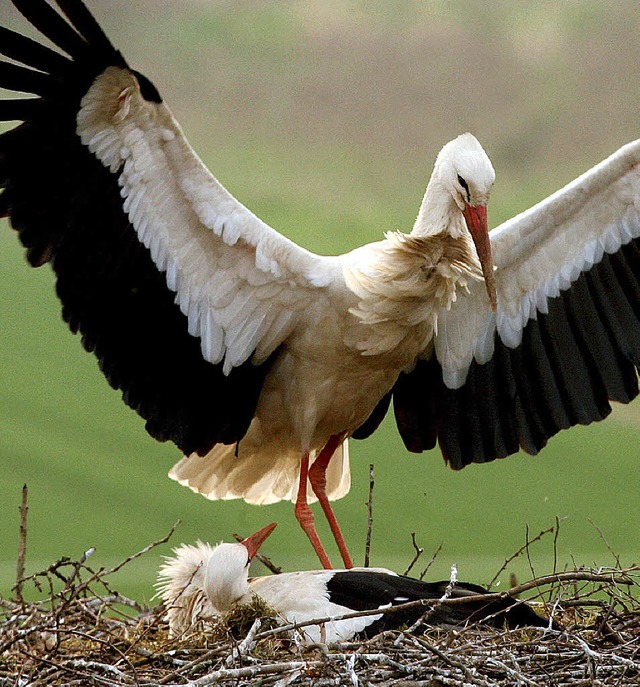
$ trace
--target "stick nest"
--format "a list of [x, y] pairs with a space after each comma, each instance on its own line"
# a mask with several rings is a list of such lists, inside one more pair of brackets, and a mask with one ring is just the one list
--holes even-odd
[[[498, 630], [476, 625], [450, 632], [422, 626], [382, 634], [368, 641], [308, 646], [298, 641], [297, 630], [280, 627], [264, 603], [246, 607], [206, 627], [198, 627], [186, 637], [170, 638], [159, 607], [149, 608], [114, 591], [108, 578], [123, 565], [110, 570], [94, 570], [85, 563], [89, 552], [79, 561], [64, 559], [21, 581], [18, 599], [0, 599], [0, 686], [95, 685], [109, 687], [125, 685], [275, 685], [384, 685], [406, 687], [453, 685], [569, 685], [636, 685], [640, 683], [640, 568], [576, 570], [534, 579], [519, 587], [534, 591], [537, 607], [562, 625], [563, 631], [538, 629]], [[37, 601], [26, 601], [24, 591], [30, 584]]]

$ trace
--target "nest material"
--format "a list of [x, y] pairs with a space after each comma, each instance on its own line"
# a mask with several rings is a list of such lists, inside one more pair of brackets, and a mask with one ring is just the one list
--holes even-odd
[[640, 569], [577, 570], [535, 579], [523, 586], [534, 589], [539, 606], [563, 626], [563, 631], [536, 629], [498, 630], [477, 625], [447, 632], [419, 625], [399, 631], [387, 632], [367, 641], [307, 647], [297, 641], [295, 628], [282, 626], [268, 618], [270, 610], [259, 602], [178, 639], [169, 638], [161, 607], [149, 608], [118, 594], [107, 581], [111, 571], [93, 571], [84, 560], [76, 562], [64, 559], [26, 580], [36, 588], [40, 601], [26, 601], [22, 584], [18, 600], [0, 600], [0, 686], [96, 685], [100, 687], [174, 685], [278, 685], [384, 685], [402, 687], [439, 687], [444, 685], [533, 686], [639, 685], [640, 681]]

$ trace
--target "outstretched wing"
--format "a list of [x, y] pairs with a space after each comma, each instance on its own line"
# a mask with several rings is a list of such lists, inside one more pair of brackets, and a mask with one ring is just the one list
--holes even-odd
[[338, 272], [334, 261], [307, 252], [271, 229], [231, 196], [200, 162], [150, 80], [129, 68], [80, 0], [55, 0], [61, 14], [43, 0], [13, 0], [16, 6], [63, 54], [4, 28], [0, 30], [0, 52], [14, 62], [0, 62], [0, 87], [37, 96], [0, 101], [0, 120], [23, 122], [0, 137], [0, 216], [8, 216], [26, 248], [32, 266], [50, 262], [57, 275], [57, 290], [69, 328], [82, 334], [84, 346], [95, 353], [108, 382], [122, 391], [124, 400], [147, 420], [147, 430], [159, 440], [172, 440], [186, 453], [208, 451], [216, 442], [233, 443], [243, 436], [254, 413], [261, 387], [274, 353], [295, 328], [301, 313]]
[[413, 372], [401, 376], [394, 389], [394, 407], [399, 430], [409, 450], [422, 452], [439, 442], [445, 458], [455, 469], [473, 462], [485, 462], [523, 450], [535, 455], [558, 430], [603, 419], [611, 411], [610, 401], [628, 402], [638, 394], [637, 369], [640, 360], [640, 140], [626, 146], [552, 196], [492, 231], [499, 309], [492, 313], [482, 284], [473, 285], [469, 294], [460, 296], [449, 311], [441, 315], [433, 356], [419, 363]]

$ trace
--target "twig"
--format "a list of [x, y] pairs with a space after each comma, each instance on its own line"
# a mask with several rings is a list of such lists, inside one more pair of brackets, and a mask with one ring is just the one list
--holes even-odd
[[365, 548], [364, 567], [369, 567], [370, 563], [370, 555], [373, 521], [373, 503], [374, 481], [374, 464], [369, 464], [369, 494], [367, 504], [368, 515], [367, 526], [367, 532]]
[[241, 658], [252, 649], [255, 644], [255, 637], [261, 626], [262, 622], [260, 618], [256, 618], [244, 639], [235, 647], [233, 647], [231, 652], [225, 660], [225, 665], [229, 667], [232, 663]]
[[450, 598], [454, 588], [457, 584], [458, 580], [457, 575], [458, 571], [455, 563], [451, 565], [450, 575], [450, 579], [448, 584], [443, 595], [440, 599], [440, 602]]
[[560, 519], [557, 515], [555, 518], [556, 524], [554, 533], [553, 544], [553, 573], [557, 573], [557, 547], [558, 539], [560, 531]]
[[239, 680], [245, 678], [253, 678], [257, 676], [288, 672], [301, 669], [310, 669], [320, 667], [323, 661], [293, 661], [270, 664], [266, 664], [232, 669], [220, 669], [212, 672], [201, 678], [192, 681], [190, 684], [199, 686], [216, 684], [224, 680]]
[[475, 685], [481, 685], [487, 687], [489, 687], [488, 683], [484, 680], [476, 677], [473, 671], [460, 661], [452, 658], [446, 653], [434, 646], [415, 637], [413, 639], [415, 644], [434, 654], [446, 664], [458, 669], [462, 672], [468, 682]]
[[411, 571], [415, 564], [423, 553], [424, 552], [424, 548], [418, 546], [416, 540], [416, 533], [412, 531], [411, 535], [413, 548], [414, 548], [415, 554], [413, 559], [403, 574], [406, 576]]
[[527, 539], [525, 544], [508, 558], [507, 558], [491, 580], [487, 585], [488, 589], [492, 587], [500, 575], [513, 560], [520, 556], [523, 552], [527, 551], [530, 545], [540, 540], [544, 536], [554, 531], [554, 525], [545, 530], [541, 531], [537, 536], [530, 540], [528, 538], [528, 527], [527, 530]]
[[171, 528], [168, 534], [163, 538], [153, 542], [137, 552], [129, 556], [123, 561], [110, 570], [105, 570], [102, 574], [106, 576], [114, 574], [131, 561], [145, 554], [154, 548], [167, 542], [171, 537], [181, 522], [179, 519]]
[[20, 603], [24, 602], [22, 592], [24, 580], [24, 576], [26, 555], [27, 521], [28, 507], [27, 503], [28, 497], [28, 488], [25, 483], [22, 488], [22, 497], [20, 509], [19, 545], [17, 562], [15, 591], [17, 599]]
[[437, 557], [442, 550], [442, 544], [439, 544], [437, 548], [433, 554], [429, 562], [420, 575], [419, 580], [423, 580], [426, 574], [435, 561]]
[[620, 559], [619, 555], [615, 553], [605, 536], [602, 530], [588, 517], [588, 522], [595, 528], [599, 535], [602, 540], [614, 558], [617, 567], [619, 568], [621, 567], [620, 563]]
[[162, 678], [158, 683], [160, 685], [164, 685], [169, 684], [173, 680], [189, 673], [195, 668], [220, 654], [220, 648], [217, 647], [206, 652], [201, 656], [178, 668], [178, 669]]
[[531, 557], [530, 549], [529, 530], [529, 526], [530, 525], [526, 524], [525, 529], [525, 550], [528, 563], [531, 574], [532, 579], [535, 579], [536, 575]]

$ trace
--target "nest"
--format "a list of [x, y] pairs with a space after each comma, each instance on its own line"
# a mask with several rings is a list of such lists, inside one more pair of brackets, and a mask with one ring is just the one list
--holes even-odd
[[[16, 600], [0, 599], [0, 686], [98, 685], [103, 687], [174, 685], [315, 685], [385, 685], [403, 687], [458, 685], [637, 685], [640, 681], [640, 569], [573, 570], [537, 578], [509, 591], [534, 590], [540, 608], [562, 625], [563, 630], [541, 629], [498, 630], [477, 625], [445, 632], [422, 624], [383, 634], [367, 641], [307, 646], [300, 642], [296, 627], [277, 624], [269, 608], [258, 602], [177, 639], [170, 638], [161, 607], [149, 608], [116, 592], [108, 578], [131, 559], [148, 552], [155, 544], [110, 570], [95, 570], [87, 565], [88, 553], [79, 561], [64, 559], [21, 581]], [[24, 600], [27, 584], [30, 594], [42, 597], [36, 601]]]
[[[42, 571], [25, 577], [27, 489], [23, 490], [15, 599], [0, 598], [0, 687], [47, 687], [55, 685], [160, 687], [219, 685], [226, 686], [349, 685], [353, 687], [376, 685], [394, 687], [491, 686], [568, 687], [640, 685], [640, 567], [622, 568], [616, 557], [616, 568], [576, 569], [536, 578], [529, 559], [533, 579], [502, 593], [512, 597], [527, 593], [528, 602], [550, 618], [548, 628], [500, 630], [478, 624], [447, 631], [429, 626], [428, 621], [441, 604], [455, 604], [460, 599], [448, 598], [419, 602], [426, 606], [422, 618], [412, 626], [383, 633], [369, 640], [310, 646], [301, 641], [300, 628], [330, 620], [325, 618], [298, 625], [284, 625], [261, 599], [210, 622], [199, 624], [181, 638], [170, 638], [162, 606], [148, 607], [118, 593], [110, 583], [111, 576], [132, 561], [168, 541], [174, 531], [110, 569], [93, 570], [87, 563], [93, 551], [89, 549], [77, 562], [64, 557]], [[503, 563], [496, 578], [516, 556], [529, 555], [530, 545], [554, 532], [554, 553], [561, 521], [531, 539]], [[412, 537], [415, 555], [405, 574], [409, 572], [423, 552]], [[372, 520], [370, 516], [366, 558], [368, 563]], [[274, 572], [279, 572], [268, 559], [259, 557]], [[373, 611], [348, 615], [368, 615]], [[433, 558], [420, 577], [428, 571]]]

